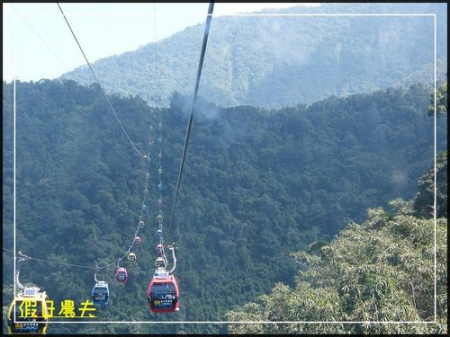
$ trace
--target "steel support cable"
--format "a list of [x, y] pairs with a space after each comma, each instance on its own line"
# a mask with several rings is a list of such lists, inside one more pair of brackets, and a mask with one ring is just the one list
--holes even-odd
[[[134, 233], [133, 241], [132, 242], [123, 256], [118, 259], [117, 264], [119, 264], [131, 251], [133, 247], [136, 243], [136, 239], [139, 235], [139, 231], [143, 226], [141, 228], [141, 221], [144, 225], [144, 217], [148, 210], [148, 206], [146, 202], [148, 192], [150, 176], [149, 170], [150, 162], [151, 148], [148, 153], [148, 154], [143, 157], [146, 159], [145, 168], [145, 180], [143, 193], [143, 197], [140, 214], [138, 224]], [[150, 140], [149, 143], [150, 148], [152, 147], [152, 140]]]
[[[147, 156], [141, 154], [132, 141], [123, 126], [99, 81], [77, 38], [70, 25], [61, 7], [57, 1], [57, 4], [72, 34], [89, 67], [105, 98], [108, 103], [110, 108], [126, 136], [133, 147], [136, 151], [141, 157], [149, 159]], [[18, 280], [20, 269], [20, 262], [24, 260], [32, 260], [62, 265], [72, 267], [76, 267], [81, 268], [98, 270], [106, 268], [118, 263], [125, 258], [130, 251], [134, 243], [133, 239], [133, 243], [129, 247], [126, 253], [120, 258], [114, 262], [101, 267], [97, 265], [95, 267], [73, 264], [54, 261], [29, 257], [24, 255], [19, 252], [20, 257], [17, 270], [18, 272], [16, 276]], [[147, 188], [147, 179], [145, 184], [143, 205], [145, 205], [145, 201]], [[134, 237], [135, 239], [139, 232], [139, 224]], [[140, 219], [141, 221], [145, 210], [142, 210]], [[3, 248], [4, 250], [13, 252], [13, 251]], [[147, 174], [148, 172], [148, 164], [147, 166]]]
[[[147, 156], [143, 155], [137, 148], [129, 136], [119, 118], [106, 94], [87, 57], [72, 28], [61, 7], [57, 1], [57, 4], [63, 16], [65, 21], [75, 40], [91, 72], [100, 88], [103, 95], [109, 105], [110, 109], [130, 143], [139, 156], [148, 160]], [[135, 238], [138, 236], [139, 230], [140, 222], [143, 221], [145, 200], [147, 187], [147, 180], [144, 190], [144, 198], [139, 223], [134, 236], [132, 244], [129, 247], [126, 252], [122, 257], [118, 259], [117, 264], [125, 258], [131, 251], [135, 242]], [[100, 269], [108, 267], [114, 264], [114, 262], [103, 267], [99, 267], [95, 269]], [[148, 165], [147, 167], [147, 174], [148, 172]], [[82, 265], [78, 267], [83, 267]], [[91, 269], [95, 268], [90, 267]]]
[[[149, 181], [151, 177], [150, 172], [150, 166], [151, 160], [152, 148], [154, 144], [154, 132], [153, 127], [154, 126], [150, 125], [150, 129], [149, 148], [147, 155], [142, 155], [145, 160], [146, 167], [145, 168], [145, 182], [144, 186], [142, 206], [139, 218], [138, 226], [135, 231], [133, 241], [125, 253], [122, 257], [118, 259], [118, 265], [131, 251], [136, 241], [136, 237], [138, 237], [139, 231], [141, 227], [141, 223], [144, 224], [144, 218], [145, 214], [148, 214], [150, 210], [148, 205], [146, 203], [147, 196], [149, 192]], [[156, 40], [156, 4], [154, 4], [154, 24], [155, 42]], [[157, 57], [155, 59], [155, 69], [157, 66]], [[157, 51], [156, 44], [155, 47], [155, 57], [156, 57]]]
[[198, 69], [195, 86], [194, 94], [190, 113], [188, 123], [182, 159], [181, 161], [179, 173], [176, 188], [174, 199], [169, 226], [169, 235], [172, 226], [175, 208], [179, 191], [180, 184], [184, 166], [190, 132], [193, 120], [193, 114], [195, 106], [201, 75], [203, 64], [209, 33], [212, 17], [214, 2], [210, 2], [206, 21], [201, 52]]
[[[29, 256], [25, 256], [27, 257], [22, 259], [25, 260], [32, 260], [36, 261], [49, 263], [67, 266], [71, 267], [75, 267], [88, 269], [92, 269], [94, 270], [99, 269], [103, 269], [108, 267], [116, 263], [116, 262], [100, 267], [96, 267], [80, 265], [68, 263], [61, 262], [35, 258]], [[6, 248], [3, 248], [3, 250], [13, 252], [13, 251]], [[19, 255], [21, 254], [19, 251]], [[22, 253], [21, 257], [23, 255]]]
[[64, 63], [64, 62], [50, 46], [46, 43], [44, 39], [40, 37], [40, 36], [27, 21], [15, 8], [12, 4], [13, 3], [8, 3], [9, 7], [11, 7], [17, 14], [25, 23], [36, 36], [49, 50], [61, 63], [66, 69], [70, 69], [70, 67]]
[[[162, 166], [163, 148], [162, 130], [163, 126], [162, 113], [163, 109], [159, 109], [159, 121], [158, 125], [159, 135], [158, 140], [159, 144], [158, 165], [159, 163], [158, 172], [158, 210], [158, 214], [157, 218], [159, 230], [163, 231], [163, 223], [164, 219], [163, 214], [162, 192], [163, 186], [162, 178], [163, 168]], [[159, 244], [163, 245], [164, 236], [162, 234], [159, 240]], [[163, 255], [165, 256], [165, 252]]]
[[[133, 241], [125, 253], [122, 257], [118, 259], [118, 264], [130, 253], [135, 243], [136, 238], [139, 233], [141, 221], [143, 222], [145, 213], [150, 211], [149, 206], [151, 205], [146, 205], [146, 201], [149, 190], [149, 181], [151, 177], [150, 173], [151, 159], [152, 150], [154, 143], [154, 130], [152, 125], [150, 125], [150, 136], [148, 144], [149, 146], [149, 150], [147, 154], [142, 157], [145, 159], [146, 167], [145, 182], [144, 186], [142, 206], [137, 229], [135, 231]], [[155, 42], [156, 40], [156, 4], [154, 4], [154, 26]], [[156, 56], [157, 52], [156, 43], [155, 46], [155, 70], [157, 66], [157, 60]], [[143, 208], [146, 207], [146, 210]]]
[[[212, 17], [214, 2], [210, 2], [208, 12], [205, 28], [202, 47], [196, 81], [192, 104], [185, 140], [184, 150], [177, 182], [176, 190], [169, 227], [169, 233], [172, 226], [175, 208], [179, 190], [187, 149], [188, 142], [193, 119], [193, 113], [195, 105], [199, 86], [203, 64]], [[89, 62], [70, 25], [59, 3], [57, 4], [69, 28], [87, 63], [95, 79], [98, 84], [114, 115], [131, 144], [138, 154], [142, 157], [144, 157], [136, 147], [125, 130], [109, 100]], [[94, 267], [60, 262], [42, 259], [27, 257], [27, 259], [36, 261], [45, 262], [67, 266], [74, 267], [97, 270], [103, 269], [115, 264], [116, 264], [116, 261], [101, 267], [96, 266]], [[4, 248], [2, 249], [6, 250], [8, 249]]]
[[[156, 3], [154, 3], [154, 8], [153, 6], [154, 12], [154, 37], [155, 55], [155, 74], [157, 77], [158, 63], [158, 55], [157, 50], [158, 52], [157, 41], [157, 36], [156, 13]], [[155, 104], [155, 108], [156, 108], [156, 104]]]
[[69, 28], [85, 60], [95, 79], [95, 80], [99, 86], [101, 91], [107, 102], [114, 116], [118, 122], [122, 130], [126, 136], [130, 143], [134, 149], [139, 155], [139, 156], [144, 157], [144, 156], [137, 148], [129, 136], [120, 120], [117, 115], [110, 101], [107, 96], [96, 75], [80, 44], [65, 15], [61, 7], [57, 1], [57, 4], [63, 16], [65, 21]]

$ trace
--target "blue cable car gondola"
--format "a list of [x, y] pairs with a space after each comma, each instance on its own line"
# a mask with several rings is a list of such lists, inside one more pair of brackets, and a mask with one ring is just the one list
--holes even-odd
[[94, 305], [99, 306], [105, 305], [108, 303], [109, 297], [109, 290], [108, 283], [104, 281], [97, 281], [95, 285], [92, 290], [92, 297], [94, 304]]
[[116, 270], [115, 277], [117, 281], [122, 283], [126, 283], [128, 278], [128, 274], [126, 268], [122, 267], [120, 267]]
[[156, 236], [159, 240], [160, 239], [163, 237], [163, 231], [160, 229], [159, 228], [156, 232]]
[[147, 294], [148, 303], [147, 305], [151, 312], [156, 313], [165, 313], [174, 312], [179, 310], [179, 289], [177, 281], [174, 275], [170, 275], [167, 271], [156, 271], [153, 276], [149, 284]]

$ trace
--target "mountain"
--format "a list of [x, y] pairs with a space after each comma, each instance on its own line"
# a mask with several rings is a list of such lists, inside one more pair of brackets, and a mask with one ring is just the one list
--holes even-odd
[[[178, 324], [50, 324], [51, 333], [100, 333], [115, 334], [140, 333], [218, 333], [221, 325], [182, 324], [187, 321], [224, 321], [226, 312], [269, 292], [278, 281], [293, 287], [299, 265], [289, 253], [306, 250], [314, 241], [329, 241], [351, 222], [363, 221], [368, 208], [386, 207], [393, 198], [411, 199], [418, 190], [417, 182], [434, 160], [434, 120], [427, 114], [431, 99], [431, 88], [420, 84], [405, 88], [390, 88], [367, 94], [357, 94], [342, 98], [333, 96], [309, 105], [297, 105], [276, 110], [245, 106], [222, 108], [199, 98], [191, 134], [176, 208], [172, 208], [185, 137], [190, 97], [174, 92], [168, 108], [152, 108], [140, 97], [109, 95], [114, 115], [98, 85], [82, 86], [74, 81], [43, 80], [37, 83], [18, 82], [3, 85], [3, 245], [5, 249], [3, 263], [3, 303], [8, 303], [12, 296], [14, 233], [18, 250], [38, 260], [29, 260], [21, 265], [20, 282], [37, 284], [58, 306], [63, 300], [86, 301], [94, 284], [95, 263], [104, 266], [100, 275], [110, 284], [110, 306], [98, 312], [100, 321], [174, 321]], [[165, 244], [176, 242], [178, 263], [175, 272], [180, 284], [180, 313], [168, 316], [152, 315], [146, 307], [146, 288], [154, 270], [157, 218], [159, 154], [161, 150], [162, 186]], [[114, 281], [114, 272], [118, 260], [129, 246], [141, 213], [145, 181], [149, 182], [145, 226], [139, 233], [143, 244], [136, 250], [137, 264], [126, 263], [130, 279], [125, 286]], [[432, 197], [432, 177], [428, 173], [420, 182], [421, 197], [417, 208], [427, 214]], [[439, 152], [447, 146], [447, 115], [438, 118], [436, 140]], [[133, 145], [149, 158], [138, 155]], [[173, 215], [173, 226], [168, 224]]]
[[[311, 103], [335, 95], [340, 97], [358, 93], [369, 93], [379, 89], [403, 85], [407, 87], [419, 81], [428, 85], [434, 82], [434, 23], [437, 37], [436, 54], [438, 79], [444, 79], [447, 69], [447, 5], [438, 3], [326, 3], [316, 7], [300, 6], [277, 11], [286, 15], [263, 15], [268, 12], [259, 12], [260, 16], [214, 17], [211, 25], [199, 91], [199, 95], [222, 107], [248, 105], [266, 108], [277, 108]], [[106, 92], [128, 95], [138, 95], [153, 105], [168, 106], [171, 94], [176, 91], [184, 95], [193, 95], [204, 30], [204, 24], [198, 24], [160, 41], [142, 46], [136, 50], [98, 60], [91, 65]], [[59, 79], [72, 79], [84, 85], [94, 83], [94, 77], [86, 64], [62, 75]]]

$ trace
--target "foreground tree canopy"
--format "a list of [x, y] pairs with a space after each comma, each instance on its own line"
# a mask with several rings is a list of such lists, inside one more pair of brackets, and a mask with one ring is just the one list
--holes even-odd
[[[393, 208], [397, 208], [397, 212], [392, 215], [380, 208], [368, 210], [368, 219], [361, 225], [352, 222], [336, 239], [318, 249], [316, 254], [301, 252], [293, 254], [298, 261], [307, 268], [298, 275], [295, 289], [280, 283], [273, 289], [271, 294], [261, 296], [256, 302], [247, 304], [242, 308], [231, 311], [227, 315], [228, 321], [268, 321], [301, 322], [340, 321], [403, 322], [433, 321], [435, 304], [437, 311], [436, 324], [259, 324], [233, 324], [229, 326], [230, 333], [394, 333], [447, 333], [447, 218], [437, 219], [436, 228], [433, 219], [418, 218], [411, 215], [413, 211], [410, 203], [398, 199], [391, 202]], [[435, 280], [437, 285], [436, 292], [436, 303], [434, 302]], [[436, 269], [434, 263], [435, 256], [437, 260]], [[436, 232], [437, 246], [434, 241]]]

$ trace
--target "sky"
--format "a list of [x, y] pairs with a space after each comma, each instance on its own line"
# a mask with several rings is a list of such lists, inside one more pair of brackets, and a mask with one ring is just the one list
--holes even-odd
[[[86, 57], [91, 64], [99, 59], [135, 50], [149, 43], [163, 39], [183, 30], [187, 27], [206, 22], [209, 3], [61, 3], [57, 2], [47, 3], [13, 3], [3, 3], [3, 80], [9, 82], [13, 80], [27, 81], [38, 81], [43, 78], [54, 79], [79, 66], [87, 64], [77, 42], [79, 43]], [[213, 17], [254, 12], [269, 8], [278, 9], [302, 5], [320, 5], [315, 3], [214, 3]]]

